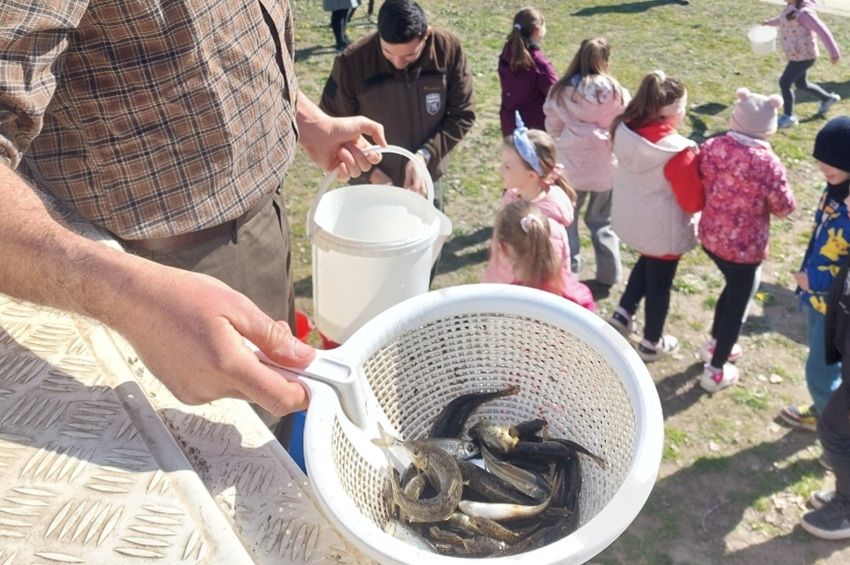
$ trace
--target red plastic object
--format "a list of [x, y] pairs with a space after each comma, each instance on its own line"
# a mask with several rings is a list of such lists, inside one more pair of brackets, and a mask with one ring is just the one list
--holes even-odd
[[319, 335], [321, 339], [322, 345], [322, 349], [327, 350], [333, 349], [339, 347], [341, 344], [335, 342], [326, 337], [326, 336], [319, 331]]
[[296, 332], [295, 336], [301, 341], [306, 343], [308, 340], [309, 333], [314, 329], [314, 324], [306, 314], [300, 310], [296, 310], [295, 314], [296, 320]]

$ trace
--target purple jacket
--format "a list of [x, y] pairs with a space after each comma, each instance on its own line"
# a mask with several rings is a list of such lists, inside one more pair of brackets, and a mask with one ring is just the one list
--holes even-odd
[[499, 58], [498, 71], [500, 79], [502, 94], [500, 113], [502, 136], [511, 135], [515, 127], [514, 111], [519, 110], [524, 123], [530, 129], [545, 129], [545, 118], [542, 107], [551, 86], [556, 82], [558, 77], [552, 64], [537, 45], [531, 45], [530, 50], [534, 63], [534, 68], [517, 72], [512, 71], [510, 67], [511, 52], [510, 47], [506, 44]]

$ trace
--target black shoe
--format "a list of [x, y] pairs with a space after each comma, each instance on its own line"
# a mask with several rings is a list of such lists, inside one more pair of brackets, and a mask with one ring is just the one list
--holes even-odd
[[850, 539], [850, 503], [844, 501], [843, 497], [835, 496], [828, 502], [818, 509], [804, 515], [801, 520], [801, 526], [809, 533], [821, 539], [834, 540]]

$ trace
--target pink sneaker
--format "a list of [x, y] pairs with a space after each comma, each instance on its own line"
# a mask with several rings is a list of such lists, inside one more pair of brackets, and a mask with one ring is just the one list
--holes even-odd
[[714, 393], [730, 386], [738, 382], [740, 376], [738, 368], [730, 363], [726, 363], [722, 369], [717, 369], [708, 364], [704, 365], [704, 370], [699, 383], [704, 390], [710, 393]]
[[[715, 339], [711, 338], [705, 342], [699, 350], [699, 354], [704, 363], [710, 363], [714, 354], [716, 343]], [[734, 363], [742, 357], [743, 353], [742, 347], [738, 343], [734, 344], [727, 360], [730, 363]]]

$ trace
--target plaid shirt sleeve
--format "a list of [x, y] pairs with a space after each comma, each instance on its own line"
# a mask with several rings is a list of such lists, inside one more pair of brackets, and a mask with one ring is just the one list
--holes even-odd
[[28, 2], [4, 1], [0, 21], [0, 149], [0, 160], [14, 168], [20, 163], [21, 156], [41, 130], [46, 109], [55, 91], [56, 85], [55, 69], [61, 66], [62, 56], [68, 45], [69, 35], [76, 27], [85, 12], [88, 2], [79, 1], [43, 2], [36, 3]]
[[278, 187], [296, 152], [295, 99], [298, 87], [294, 69], [291, 7], [288, 0], [194, 0], [78, 1], [24, 2], [20, 0], [0, 0], [0, 155], [26, 179], [100, 227], [128, 240], [173, 236], [215, 226], [237, 218]]

